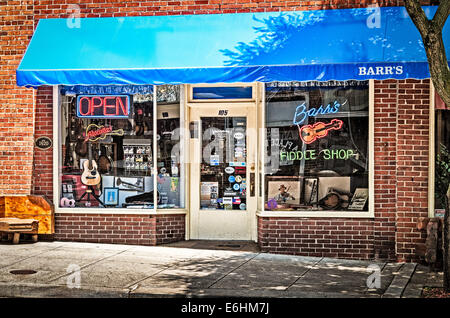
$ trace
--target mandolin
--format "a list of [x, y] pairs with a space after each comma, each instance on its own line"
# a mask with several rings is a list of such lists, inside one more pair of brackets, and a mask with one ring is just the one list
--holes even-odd
[[304, 143], [309, 144], [320, 138], [327, 136], [329, 130], [337, 130], [342, 128], [343, 121], [338, 119], [333, 119], [328, 125], [322, 122], [318, 122], [313, 125], [306, 125], [299, 128], [299, 135], [301, 139]]
[[85, 185], [89, 186], [93, 186], [97, 185], [101, 182], [101, 178], [99, 173], [98, 170], [97, 163], [92, 158], [92, 148], [90, 143], [89, 142], [88, 153], [88, 160], [84, 162], [83, 163], [83, 172], [81, 176], [81, 182]]

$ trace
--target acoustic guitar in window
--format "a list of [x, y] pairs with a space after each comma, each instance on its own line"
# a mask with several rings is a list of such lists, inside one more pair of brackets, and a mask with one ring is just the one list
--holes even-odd
[[322, 122], [318, 122], [312, 125], [306, 125], [299, 128], [299, 135], [301, 139], [304, 143], [309, 144], [320, 138], [327, 137], [329, 130], [337, 130], [341, 129], [343, 125], [343, 121], [338, 119], [333, 119], [328, 125]]
[[101, 178], [98, 169], [97, 163], [92, 158], [92, 148], [90, 143], [89, 142], [88, 153], [88, 158], [89, 159], [84, 162], [83, 163], [83, 171], [81, 177], [81, 182], [85, 185], [90, 186], [94, 186], [98, 185], [101, 181]]

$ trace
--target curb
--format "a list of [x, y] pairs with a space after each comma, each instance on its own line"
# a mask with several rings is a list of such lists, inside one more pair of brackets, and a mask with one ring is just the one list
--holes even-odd
[[64, 285], [31, 284], [16, 284], [12, 285], [10, 284], [0, 283], [0, 297], [15, 298], [129, 298], [129, 289], [99, 287], [81, 288], [75, 288], [71, 289]]

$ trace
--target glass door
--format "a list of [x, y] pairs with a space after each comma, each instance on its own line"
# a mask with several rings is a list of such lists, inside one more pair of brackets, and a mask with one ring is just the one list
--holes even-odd
[[191, 151], [197, 155], [191, 167], [191, 238], [206, 239], [251, 240], [256, 208], [255, 179], [255, 171], [256, 137], [255, 120], [256, 116], [249, 115], [256, 107], [234, 107], [227, 108], [219, 106], [209, 107], [201, 106], [191, 108]]

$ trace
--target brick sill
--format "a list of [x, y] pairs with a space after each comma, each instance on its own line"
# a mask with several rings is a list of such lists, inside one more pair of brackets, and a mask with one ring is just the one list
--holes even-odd
[[375, 218], [374, 213], [369, 211], [360, 212], [354, 211], [356, 212], [331, 211], [257, 211], [256, 215], [259, 217], [285, 217], [300, 218], [304, 217], [313, 218]]

